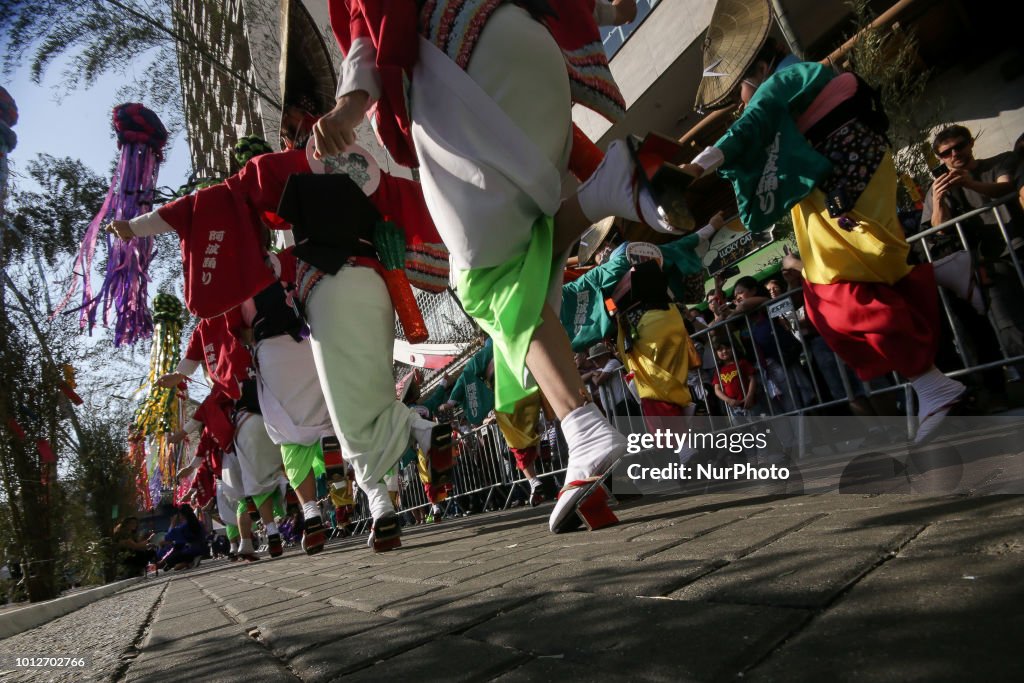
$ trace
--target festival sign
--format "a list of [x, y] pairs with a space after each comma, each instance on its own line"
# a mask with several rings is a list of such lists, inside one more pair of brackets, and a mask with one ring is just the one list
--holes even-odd
[[[719, 230], [711, 240], [707, 251], [703, 258], [703, 263], [712, 277], [732, 266], [736, 265], [742, 259], [766, 247], [774, 241], [773, 231], [774, 226], [759, 233], [753, 233], [745, 229], [737, 216]], [[727, 277], [732, 275], [727, 273]]]

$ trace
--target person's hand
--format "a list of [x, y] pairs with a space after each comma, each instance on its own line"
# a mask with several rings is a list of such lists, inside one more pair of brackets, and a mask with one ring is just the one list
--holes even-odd
[[186, 376], [180, 373], [172, 372], [173, 373], [168, 373], [160, 377], [156, 382], [157, 386], [164, 388], [171, 388], [175, 387], [185, 380]]
[[174, 445], [181, 443], [186, 437], [187, 433], [184, 429], [178, 429], [169, 436], [168, 437], [168, 442]]
[[695, 178], [700, 178], [705, 170], [699, 164], [687, 163], [680, 166], [681, 170], [685, 173]]
[[131, 228], [129, 221], [121, 220], [114, 220], [106, 226], [106, 231], [115, 235], [123, 241], [128, 241], [134, 238], [135, 234]]
[[334, 108], [318, 120], [313, 129], [314, 156], [318, 159], [340, 153], [345, 148], [355, 142], [355, 128], [363, 121], [369, 105], [369, 97], [366, 91], [358, 90], [339, 97]]
[[739, 401], [735, 399], [731, 398], [730, 398], [728, 399], [727, 400], [727, 404], [731, 407], [735, 407], [739, 405]]
[[637, 11], [636, 0], [612, 0], [611, 3], [615, 11], [615, 16], [614, 25], [621, 25], [632, 22], [636, 19]]
[[716, 232], [725, 226], [724, 212], [720, 211], [711, 217], [708, 223]]
[[754, 402], [754, 395], [751, 391], [743, 401], [742, 404], [745, 409], [749, 409], [753, 406]]
[[950, 189], [962, 185], [964, 180], [965, 174], [959, 170], [954, 171], [950, 171], [936, 179], [932, 186], [933, 204], [937, 206]]

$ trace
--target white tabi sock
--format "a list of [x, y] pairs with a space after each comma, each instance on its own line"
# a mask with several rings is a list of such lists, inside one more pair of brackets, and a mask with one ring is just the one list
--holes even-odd
[[543, 484], [540, 479], [536, 477], [527, 477], [530, 484], [531, 492], [535, 491], [538, 488]]
[[394, 508], [386, 486], [382, 481], [377, 484], [366, 488], [366, 492], [371, 515], [375, 521], [386, 514], [394, 512]]
[[304, 519], [307, 520], [320, 517], [320, 511], [315, 501], [309, 501], [302, 504]]
[[229, 551], [232, 554], [237, 554], [237, 553], [239, 549], [239, 545], [238, 541], [231, 541]]
[[910, 379], [917, 395], [919, 407], [918, 413], [919, 425], [916, 441], [923, 441], [938, 425], [948, 412], [952, 404], [962, 396], [966, 389], [962, 383], [947, 377], [933, 365], [927, 372], [915, 378]]
[[561, 427], [568, 446], [569, 458], [566, 475], [566, 483], [602, 474], [626, 453], [627, 439], [608, 423], [595, 404], [587, 404], [572, 411], [561, 420]]
[[275, 522], [273, 521], [265, 523], [265, 527], [267, 536], [270, 536], [278, 533], [278, 528]]
[[238, 554], [249, 555], [255, 554], [251, 539], [244, 538], [240, 540], [238, 547]]

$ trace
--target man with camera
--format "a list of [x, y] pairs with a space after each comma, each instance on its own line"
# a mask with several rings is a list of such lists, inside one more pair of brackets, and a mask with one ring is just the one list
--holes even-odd
[[[931, 171], [936, 178], [926, 195], [921, 220], [921, 229], [941, 224], [1012, 193], [1019, 159], [1011, 152], [980, 160], [973, 155], [974, 139], [969, 129], [960, 125], [954, 125], [937, 132], [931, 147], [942, 162]], [[971, 252], [980, 273], [979, 282], [989, 292], [991, 319], [1003, 351], [1010, 357], [1024, 353], [1024, 310], [1020, 303], [1024, 297], [1024, 289], [1009, 254], [1009, 249], [994, 212], [988, 211], [960, 223]], [[1024, 224], [1019, 205], [1009, 202], [996, 209], [1005, 226], [1014, 250], [1024, 258], [1024, 240], [1018, 235]], [[931, 242], [933, 259], [963, 249], [955, 230], [949, 230], [945, 241], [940, 237]]]

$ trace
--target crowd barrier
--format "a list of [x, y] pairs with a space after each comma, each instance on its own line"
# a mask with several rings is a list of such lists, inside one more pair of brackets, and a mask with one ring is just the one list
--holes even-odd
[[[910, 382], [894, 373], [889, 377], [862, 383], [819, 335], [801, 333], [800, 289], [793, 289], [748, 311], [695, 331], [691, 336], [704, 363], [688, 377], [692, 396], [717, 430], [748, 429], [759, 422], [788, 418], [789, 432], [778, 435], [801, 458], [803, 417], [810, 413], [821, 415], [857, 400], [889, 395], [906, 418], [907, 436], [912, 436], [916, 411]], [[939, 287], [940, 302], [962, 367], [946, 372], [951, 377], [977, 376], [995, 370], [999, 375], [1024, 361], [1022, 313], [1024, 309], [1024, 239], [1011, 235], [1003, 205], [1012, 198], [1005, 198], [907, 238], [922, 261], [933, 262], [939, 241], [948, 252], [954, 232], [959, 247], [971, 253], [975, 269], [986, 272], [989, 307], [986, 317], [999, 341], [997, 355], [978, 347], [951, 294]], [[464, 431], [458, 438], [453, 490], [442, 505], [446, 516], [507, 507], [529, 496], [529, 486], [519, 471], [496, 423]], [[717, 399], [713, 390], [714, 377], [720, 378], [722, 365], [713, 349], [713, 340], [726, 340], [734, 358], [746, 358], [756, 372], [758, 394], [749, 410], [730, 409]], [[643, 433], [647, 428], [634, 390], [622, 373], [596, 388], [596, 396], [611, 421], [622, 433]], [[543, 422], [542, 456], [537, 460], [538, 477], [555, 480], [550, 490], [557, 490], [568, 458], [556, 425]], [[429, 506], [414, 463], [397, 473], [400, 511], [419, 521]], [[356, 532], [368, 531], [369, 515], [362, 493], [356, 516]], [[768, 347], [752, 343], [758, 326], [771, 332]], [[970, 232], [987, 230], [984, 241]], [[977, 219], [988, 218], [988, 227], [979, 227]]]

